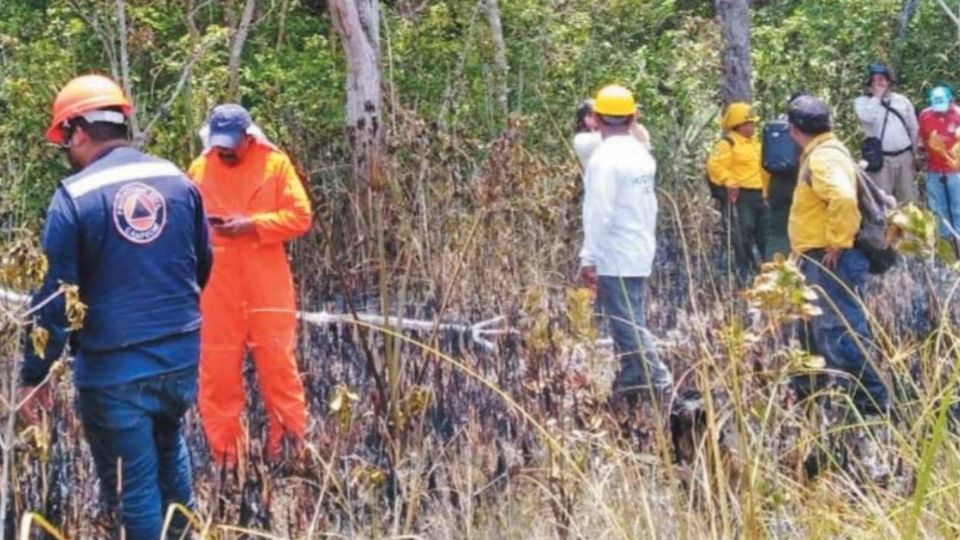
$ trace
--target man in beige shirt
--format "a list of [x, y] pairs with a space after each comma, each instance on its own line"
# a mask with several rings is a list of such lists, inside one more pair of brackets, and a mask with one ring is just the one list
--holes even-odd
[[910, 100], [901, 94], [892, 91], [895, 79], [890, 69], [885, 64], [872, 64], [869, 68], [866, 94], [855, 99], [854, 104], [855, 112], [861, 124], [865, 137], [875, 137], [880, 139], [884, 156], [882, 169], [870, 174], [879, 187], [896, 198], [899, 203], [916, 201], [918, 197], [916, 178], [917, 171], [915, 158], [918, 136], [918, 123], [915, 109]]

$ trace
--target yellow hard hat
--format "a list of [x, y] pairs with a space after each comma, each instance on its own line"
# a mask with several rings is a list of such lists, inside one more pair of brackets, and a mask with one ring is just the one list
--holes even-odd
[[727, 108], [722, 118], [721, 122], [723, 129], [730, 130], [749, 122], [757, 122], [759, 118], [752, 114], [752, 107], [749, 103], [741, 102], [736, 102], [730, 104]]
[[599, 115], [608, 116], [630, 116], [636, 114], [636, 104], [632, 93], [627, 89], [618, 85], [608, 85], [601, 89], [596, 96], [594, 106], [594, 112]]

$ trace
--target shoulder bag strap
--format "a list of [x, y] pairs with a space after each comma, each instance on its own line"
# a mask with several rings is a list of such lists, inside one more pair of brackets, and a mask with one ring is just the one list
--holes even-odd
[[[907, 133], [908, 138], [910, 138], [910, 133], [905, 120], [901, 114], [889, 104], [882, 101], [881, 99], [881, 103], [887, 111], [887, 116], [890, 112], [894, 114], [900, 122]], [[882, 136], [881, 138], [881, 144], [882, 142]]]

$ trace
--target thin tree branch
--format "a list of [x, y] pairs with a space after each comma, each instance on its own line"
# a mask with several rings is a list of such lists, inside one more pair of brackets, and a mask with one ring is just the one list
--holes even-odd
[[207, 49], [199, 46], [184, 66], [179, 79], [173, 91], [167, 100], [157, 110], [142, 132], [141, 136], [144, 145], [148, 143], [153, 129], [155, 125], [172, 107], [174, 102], [187, 85], [192, 75], [192, 71], [195, 64]]
[[109, 63], [112, 77], [116, 80], [120, 79], [119, 64], [115, 47], [115, 40], [111, 32], [104, 26], [100, 22], [94, 5], [92, 16], [87, 14], [83, 6], [79, 5], [76, 0], [67, 0], [68, 5], [72, 8], [76, 15], [80, 17], [94, 32], [100, 41]]
[[957, 16], [950, 7], [944, 0], [936, 0], [946, 14], [956, 26], [960, 27], [960, 17]]

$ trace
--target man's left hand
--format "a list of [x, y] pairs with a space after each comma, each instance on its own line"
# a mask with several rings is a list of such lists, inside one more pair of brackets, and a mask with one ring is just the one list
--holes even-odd
[[822, 265], [828, 269], [832, 270], [836, 269], [838, 263], [842, 255], [843, 250], [839, 248], [831, 247], [826, 249], [826, 252], [821, 261]]
[[18, 389], [17, 396], [18, 404], [21, 406], [19, 411], [26, 424], [31, 426], [40, 424], [43, 412], [49, 412], [52, 408], [52, 396], [49, 383], [45, 383], [39, 386], [22, 386]]
[[254, 226], [253, 221], [248, 217], [240, 215], [236, 215], [225, 218], [223, 224], [214, 225], [213, 229], [215, 233], [228, 237], [238, 237], [254, 232]]

